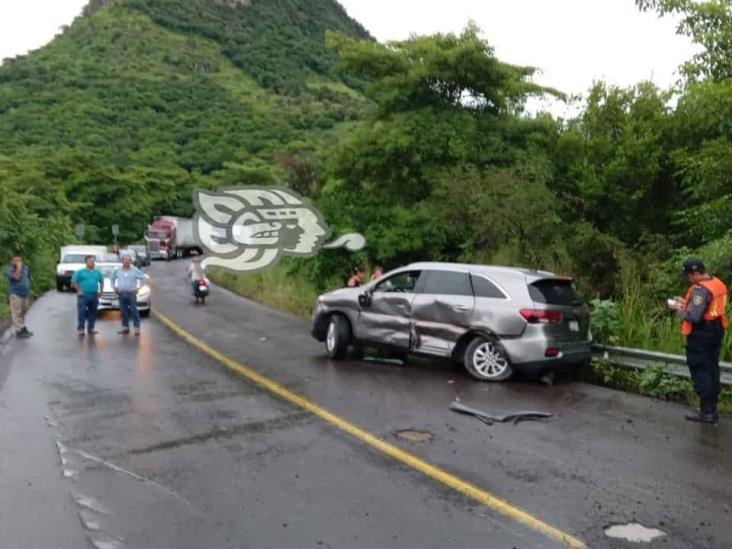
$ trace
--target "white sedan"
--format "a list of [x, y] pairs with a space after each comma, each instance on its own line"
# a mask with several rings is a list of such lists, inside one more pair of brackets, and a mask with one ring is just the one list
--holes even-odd
[[[96, 266], [102, 273], [104, 277], [104, 283], [103, 290], [99, 297], [99, 310], [106, 310], [119, 309], [119, 302], [118, 297], [114, 290], [112, 279], [114, 272], [122, 267], [122, 263], [98, 263]], [[141, 287], [137, 295], [137, 306], [141, 316], [148, 316], [151, 309], [151, 296], [150, 279], [149, 275], [145, 274], [146, 285]]]

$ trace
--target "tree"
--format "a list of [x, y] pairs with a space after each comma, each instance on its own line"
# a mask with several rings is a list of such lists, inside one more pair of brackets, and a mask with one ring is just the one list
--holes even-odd
[[683, 65], [683, 72], [689, 81], [698, 81], [706, 78], [721, 81], [732, 76], [732, 4], [727, 0], [636, 0], [637, 6], [644, 11], [655, 10], [661, 15], [672, 14], [681, 16], [681, 20], [677, 28], [679, 34], [691, 37], [694, 43], [702, 46], [703, 51], [695, 55], [693, 59]]
[[569, 221], [586, 220], [600, 230], [630, 245], [634, 245], [645, 235], [652, 234], [671, 235], [671, 221], [674, 211], [683, 202], [678, 181], [673, 176], [669, 155], [672, 144], [672, 116], [667, 104], [670, 95], [660, 91], [652, 84], [646, 83], [627, 89], [608, 87], [598, 82], [591, 90], [582, 115], [571, 123], [560, 138], [554, 158], [560, 172], [552, 185], [576, 200], [569, 214]]
[[707, 81], [690, 85], [679, 101], [674, 117], [674, 130], [678, 146], [672, 153], [676, 174], [683, 190], [683, 206], [676, 217], [679, 232], [683, 235], [682, 243], [695, 247], [728, 234], [732, 225], [732, 123], [732, 78], [722, 82]]
[[404, 41], [395, 41], [384, 44], [356, 39], [342, 34], [332, 33], [327, 34], [327, 42], [340, 56], [342, 69], [371, 83], [366, 89], [367, 95], [377, 102], [382, 112], [408, 111], [424, 107], [444, 107], [467, 108], [497, 114], [521, 109], [527, 96], [549, 94], [561, 96], [558, 91], [535, 84], [530, 80], [536, 71], [533, 67], [511, 65], [498, 60], [489, 44], [479, 36], [480, 30], [474, 23], [470, 23], [461, 34], [437, 34], [430, 36], [416, 36]]
[[446, 34], [418, 37], [386, 45], [330, 34], [327, 41], [340, 55], [342, 71], [369, 82], [365, 92], [378, 106], [369, 119], [335, 150], [326, 164], [326, 179], [319, 202], [330, 224], [341, 230], [357, 230], [366, 233], [371, 258], [385, 264], [399, 264], [418, 259], [487, 261], [494, 255], [515, 246], [510, 260], [531, 264], [552, 261], [551, 246], [547, 246], [547, 234], [558, 234], [555, 195], [545, 186], [553, 171], [546, 150], [554, 141], [559, 125], [545, 118], [535, 119], [519, 116], [527, 96], [556, 92], [530, 82], [535, 69], [510, 65], [498, 60], [476, 26], [471, 23], [460, 35]]

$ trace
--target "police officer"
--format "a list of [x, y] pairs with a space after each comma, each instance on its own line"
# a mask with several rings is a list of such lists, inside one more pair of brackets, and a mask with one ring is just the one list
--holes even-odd
[[698, 259], [690, 259], [684, 262], [680, 277], [688, 279], [691, 285], [684, 298], [677, 298], [670, 306], [677, 311], [682, 318], [682, 333], [686, 338], [687, 362], [696, 392], [700, 399], [700, 409], [685, 416], [687, 420], [705, 423], [714, 423], [718, 421], [717, 406], [720, 389], [720, 370], [719, 366], [720, 350], [725, 331], [728, 327], [729, 323], [725, 313], [728, 293], [727, 287], [719, 278], [709, 275], [703, 262]]

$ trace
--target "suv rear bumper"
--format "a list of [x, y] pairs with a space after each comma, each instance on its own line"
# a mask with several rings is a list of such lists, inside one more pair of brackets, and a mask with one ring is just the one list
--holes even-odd
[[[514, 339], [502, 339], [500, 342], [513, 366], [520, 370], [530, 370], [543, 369], [583, 363], [592, 358], [591, 340], [566, 342], [554, 342], [544, 338], [527, 341], [524, 337]], [[546, 351], [550, 348], [559, 350], [559, 354], [554, 357], [546, 357]]]

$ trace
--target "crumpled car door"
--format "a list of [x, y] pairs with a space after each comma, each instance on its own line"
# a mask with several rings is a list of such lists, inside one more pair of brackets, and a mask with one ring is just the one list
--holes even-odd
[[468, 273], [445, 271], [426, 271], [423, 275], [424, 280], [420, 281], [420, 288], [412, 304], [412, 316], [413, 328], [416, 338], [413, 344], [413, 350], [439, 356], [450, 356], [458, 340], [470, 327], [475, 303]]
[[379, 283], [370, 295], [370, 303], [361, 307], [355, 334], [359, 340], [395, 347], [400, 349], [409, 350], [411, 339], [410, 321], [412, 302], [415, 296], [414, 291], [419, 273], [398, 273]]

